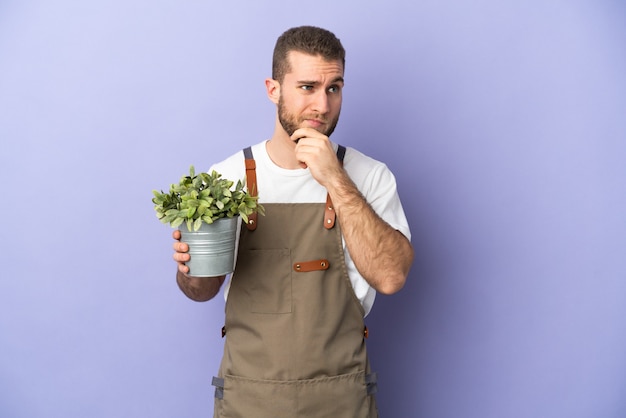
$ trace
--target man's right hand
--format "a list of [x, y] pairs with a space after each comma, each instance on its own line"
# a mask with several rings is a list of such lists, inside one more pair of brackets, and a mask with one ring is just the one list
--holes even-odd
[[173, 245], [174, 252], [173, 259], [177, 262], [178, 266], [178, 271], [184, 274], [189, 273], [189, 267], [184, 264], [190, 260], [190, 255], [188, 254], [189, 248], [186, 243], [180, 242], [181, 234], [179, 230], [173, 230], [172, 236], [175, 241]]
[[218, 293], [221, 286], [225, 280], [226, 276], [212, 277], [198, 277], [188, 276], [189, 268], [185, 263], [190, 260], [190, 255], [188, 254], [189, 248], [186, 243], [180, 242], [181, 234], [179, 230], [175, 230], [171, 235], [175, 241], [173, 245], [174, 252], [173, 259], [178, 263], [178, 271], [176, 279], [180, 288], [186, 296], [195, 301], [206, 301], [212, 298]]

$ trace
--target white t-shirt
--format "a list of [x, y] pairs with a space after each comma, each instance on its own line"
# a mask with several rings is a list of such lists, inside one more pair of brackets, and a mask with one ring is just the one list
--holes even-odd
[[[411, 238], [407, 220], [397, 193], [395, 178], [386, 165], [367, 156], [352, 148], [347, 147], [343, 164], [344, 168], [352, 180], [376, 213], [391, 226], [409, 239]], [[252, 146], [252, 153], [255, 160], [259, 199], [259, 203], [322, 203], [326, 201], [327, 191], [311, 175], [309, 169], [285, 169], [278, 166], [270, 159], [266, 149], [266, 141]], [[363, 306], [366, 316], [370, 311], [375, 299], [376, 292], [359, 273], [351, 258], [344, 241], [344, 252], [348, 274], [356, 295]], [[240, 179], [245, 182], [245, 167], [243, 151], [241, 151], [211, 167], [208, 172], [215, 170], [224, 177], [235, 182]], [[229, 281], [224, 294], [228, 297]], [[336, 151], [337, 144], [333, 144]]]

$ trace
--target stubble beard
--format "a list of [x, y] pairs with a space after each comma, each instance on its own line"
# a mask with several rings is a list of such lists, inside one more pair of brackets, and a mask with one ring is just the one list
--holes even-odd
[[[283, 98], [281, 94], [278, 103], [278, 118], [281, 125], [290, 137], [298, 129], [302, 127], [302, 123], [307, 119], [315, 119], [324, 121], [325, 123], [328, 122], [326, 118], [319, 114], [315, 114], [305, 115], [300, 119], [289, 112], [284, 104]], [[336, 118], [330, 122], [325, 130], [315, 129], [329, 138], [334, 131], [338, 122], [339, 113]]]

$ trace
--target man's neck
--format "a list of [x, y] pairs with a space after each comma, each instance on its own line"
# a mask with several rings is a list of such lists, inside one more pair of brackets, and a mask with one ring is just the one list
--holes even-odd
[[266, 144], [266, 150], [271, 160], [279, 167], [287, 169], [300, 169], [302, 168], [295, 156], [295, 144], [279, 122], [277, 121], [272, 137]]

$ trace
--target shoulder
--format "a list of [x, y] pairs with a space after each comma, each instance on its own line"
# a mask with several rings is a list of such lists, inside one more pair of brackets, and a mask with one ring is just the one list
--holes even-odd
[[345, 147], [346, 151], [344, 159], [344, 165], [346, 168], [354, 171], [359, 170], [366, 170], [374, 168], [386, 168], [386, 165], [382, 162], [375, 159], [361, 152], [354, 148], [350, 147]]
[[346, 152], [344, 160], [344, 167], [346, 171], [359, 190], [366, 196], [375, 189], [382, 187], [390, 188], [395, 190], [396, 186], [395, 178], [393, 174], [386, 164], [359, 151], [350, 147], [346, 147]]
[[384, 220], [394, 228], [403, 233], [409, 240], [411, 235], [401, 202], [398, 193], [396, 179], [394, 175], [386, 164], [368, 156], [352, 148], [347, 148], [346, 155], [344, 161], [344, 166], [346, 171], [359, 190], [375, 212]]
[[[243, 149], [242, 149], [223, 160], [214, 164], [209, 168], [209, 172], [213, 170], [221, 174], [225, 178], [236, 181], [240, 179], [243, 180], [245, 176], [245, 167], [244, 158], [245, 160]], [[251, 146], [253, 154], [255, 156], [264, 151], [264, 147], [265, 141]]]

